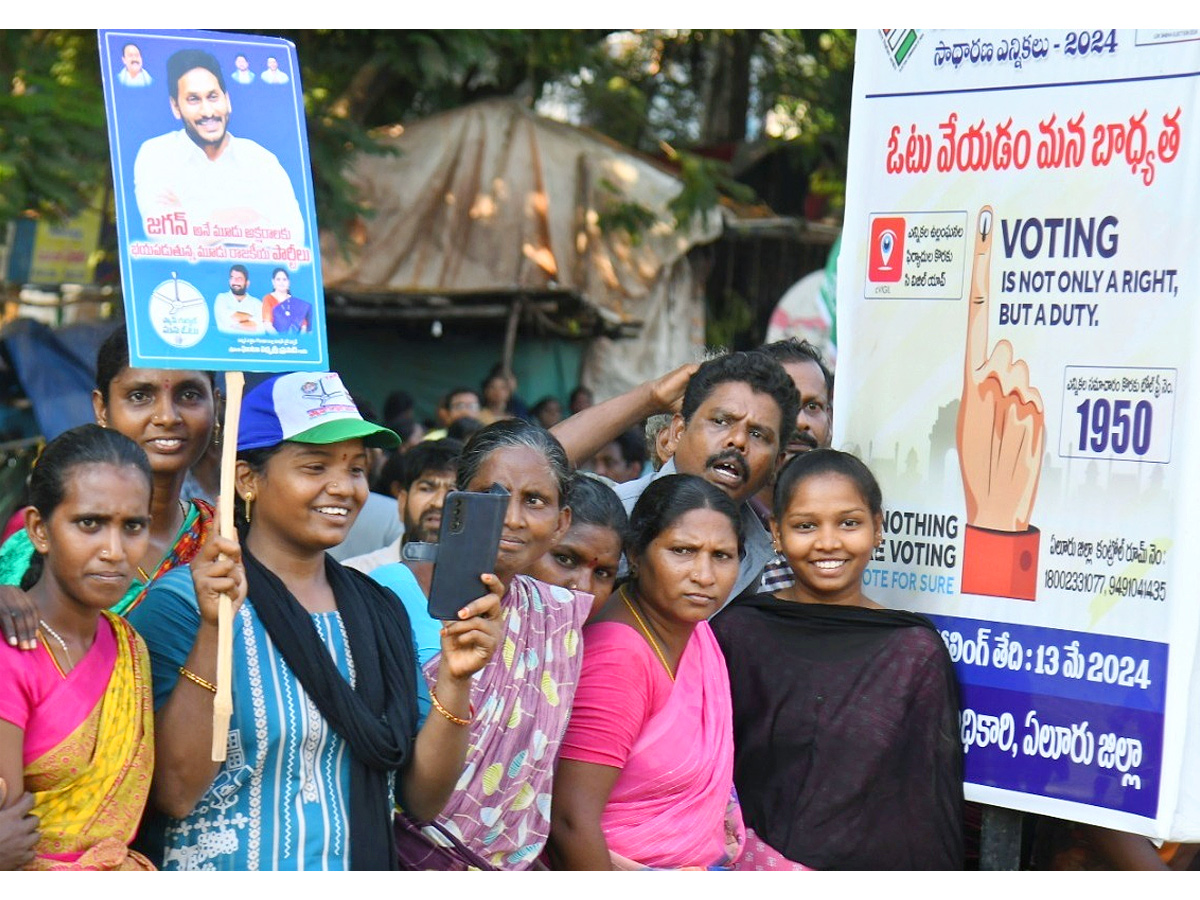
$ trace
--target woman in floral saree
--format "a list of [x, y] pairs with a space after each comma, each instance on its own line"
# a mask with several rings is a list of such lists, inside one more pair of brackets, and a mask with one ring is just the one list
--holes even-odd
[[[593, 605], [593, 595], [539, 580], [528, 573], [567, 533], [572, 518], [567, 501], [573, 480], [565, 452], [549, 431], [520, 419], [505, 419], [481, 429], [468, 441], [458, 462], [457, 482], [461, 490], [484, 491], [496, 483], [510, 493], [493, 573], [506, 588], [501, 601], [503, 640], [495, 655], [474, 680], [471, 693], [475, 707], [465, 765], [456, 790], [432, 825], [399, 816], [395, 832], [404, 869], [486, 867], [519, 871], [535, 866], [549, 833], [552, 780], [559, 743], [564, 732], [581, 665], [580, 630]], [[402, 563], [376, 569], [371, 575], [398, 593], [419, 633], [429, 622], [426, 599]], [[470, 854], [440, 861], [433, 848], [445, 848], [451, 839], [462, 844]], [[422, 659], [426, 682], [431, 685], [438, 675], [440, 656]]]
[[[30, 478], [31, 505], [26, 511], [26, 529], [37, 554], [34, 565], [41, 573], [29, 591], [39, 618], [39, 649], [31, 653], [0, 644], [0, 779], [32, 792], [41, 834], [27, 869], [144, 870], [153, 868], [145, 858], [128, 849], [146, 804], [153, 765], [153, 719], [147, 650], [139, 636], [122, 618], [108, 611], [125, 593], [149, 541], [151, 470], [145, 455], [128, 437], [96, 425], [84, 425], [64, 433], [47, 445]], [[5, 805], [16, 803], [21, 794], [10, 790]]]

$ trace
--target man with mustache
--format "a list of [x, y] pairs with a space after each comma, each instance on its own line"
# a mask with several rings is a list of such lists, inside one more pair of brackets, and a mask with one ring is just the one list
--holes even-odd
[[776, 359], [788, 374], [800, 395], [800, 406], [792, 439], [784, 451], [784, 464], [797, 453], [831, 446], [832, 426], [832, 405], [834, 386], [834, 375], [828, 367], [820, 350], [808, 341], [789, 338], [764, 345], [758, 349]]
[[[452, 438], [422, 442], [405, 452], [401, 462], [397, 497], [398, 512], [404, 528], [403, 534], [393, 542], [381, 549], [344, 560], [343, 564], [367, 573], [387, 564], [401, 562], [401, 546], [410, 541], [438, 543], [442, 508], [447, 493], [455, 487], [457, 461], [463, 445]], [[432, 565], [408, 564], [427, 596]]]
[[139, 47], [132, 43], [126, 43], [122, 49], [122, 60], [124, 67], [117, 74], [118, 81], [123, 85], [133, 87], [140, 87], [152, 85], [153, 80], [143, 66], [143, 60]]
[[[150, 240], [178, 240], [186, 235], [175, 231], [181, 224], [175, 213], [184, 214], [188, 234], [194, 234], [197, 226], [226, 229], [265, 228], [272, 236], [252, 242], [304, 247], [304, 222], [292, 183], [276, 156], [252, 140], [235, 137], [228, 129], [232, 106], [221, 69], [214, 55], [200, 49], [183, 49], [168, 58], [166, 79], [171, 112], [184, 127], [144, 141], [134, 162], [135, 193], [140, 217]], [[244, 245], [253, 241], [237, 236], [216, 235], [207, 243]]]
[[[774, 557], [770, 535], [749, 502], [771, 478], [794, 431], [800, 399], [794, 383], [779, 361], [758, 350], [733, 352], [702, 363], [688, 381], [680, 412], [676, 412], [667, 428], [666, 451], [671, 457], [653, 477], [678, 473], [698, 475], [726, 492], [739, 505], [745, 531], [745, 548], [730, 600], [749, 588], [756, 592], [764, 568]], [[631, 511], [647, 482], [637, 481], [616, 486], [616, 491], [627, 511]]]

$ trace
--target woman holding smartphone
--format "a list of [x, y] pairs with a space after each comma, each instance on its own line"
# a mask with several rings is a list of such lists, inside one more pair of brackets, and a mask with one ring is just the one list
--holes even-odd
[[[439, 865], [427, 857], [431, 846], [445, 846], [447, 832], [490, 867], [506, 869], [529, 869], [542, 851], [549, 831], [550, 792], [557, 750], [568, 716], [582, 658], [579, 632], [592, 607], [593, 595], [542, 582], [526, 574], [565, 536], [572, 520], [566, 501], [573, 477], [563, 448], [547, 430], [520, 419], [506, 419], [480, 429], [467, 443], [458, 462], [457, 489], [483, 493], [498, 484], [509, 493], [494, 571], [503, 587], [501, 648], [476, 680], [471, 693], [476, 715], [470, 726], [470, 748], [460, 786], [431, 827], [415, 816], [397, 819], [397, 838], [401, 854], [416, 868]], [[400, 593], [413, 619], [425, 613], [425, 598], [411, 588]], [[372, 574], [387, 586], [404, 575], [402, 563], [375, 570]], [[438, 654], [424, 664], [425, 679], [431, 684], [440, 674], [442, 659]], [[466, 867], [472, 859], [442, 857], [442, 867]], [[454, 560], [439, 556], [438, 565], [454, 565]]]

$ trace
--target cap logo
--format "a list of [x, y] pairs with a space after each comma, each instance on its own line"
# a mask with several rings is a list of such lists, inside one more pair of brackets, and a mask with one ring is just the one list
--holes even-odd
[[301, 386], [301, 393], [303, 398], [314, 405], [306, 411], [310, 420], [326, 415], [347, 413], [358, 415], [358, 409], [336, 375], [333, 380], [338, 387], [334, 390], [328, 390], [324, 380], [304, 382]]

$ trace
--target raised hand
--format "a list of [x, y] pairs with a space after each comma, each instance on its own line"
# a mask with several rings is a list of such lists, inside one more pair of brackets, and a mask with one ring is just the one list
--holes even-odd
[[4, 779], [0, 778], [0, 871], [14, 870], [22, 867], [33, 860], [35, 847], [39, 838], [39, 819], [30, 813], [34, 803], [33, 795], [27, 792], [23, 793], [10, 807], [4, 808], [8, 798], [8, 788]]
[[223, 593], [232, 599], [232, 609], [235, 614], [247, 594], [247, 583], [239, 544], [236, 540], [222, 537], [214, 531], [208, 540], [190, 564], [196, 596], [202, 619], [207, 623], [216, 626], [218, 619], [219, 598]]
[[31, 598], [25, 592], [14, 586], [8, 585], [0, 585], [0, 633], [8, 644], [24, 650], [31, 650], [37, 647], [37, 632], [39, 616]]
[[659, 412], [677, 412], [681, 410], [683, 397], [690, 379], [699, 367], [698, 363], [693, 362], [682, 365], [660, 377], [651, 383], [651, 394]]

